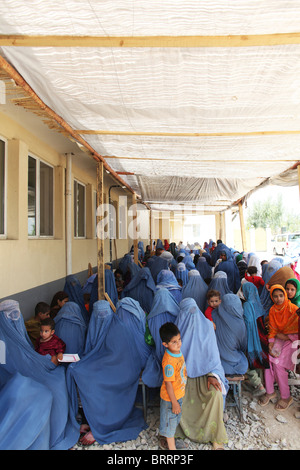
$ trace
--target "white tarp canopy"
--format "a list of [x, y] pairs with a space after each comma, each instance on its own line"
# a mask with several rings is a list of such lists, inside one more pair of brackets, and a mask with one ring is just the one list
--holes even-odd
[[89, 0], [33, 0], [26, 2], [19, 0], [0, 0], [0, 53], [18, 72], [47, 106], [64, 119], [109, 165], [150, 207], [161, 208], [183, 203], [196, 204], [207, 212], [224, 210], [265, 182], [287, 185], [298, 184], [296, 165], [300, 160], [300, 0], [235, 0], [197, 1], [167, 0], [163, 1]]

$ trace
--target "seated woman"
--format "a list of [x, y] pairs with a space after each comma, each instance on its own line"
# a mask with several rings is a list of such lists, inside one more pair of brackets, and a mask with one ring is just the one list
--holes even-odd
[[154, 342], [154, 346], [148, 359], [142, 375], [143, 382], [149, 387], [153, 388], [161, 386], [163, 378], [162, 373], [161, 363], [165, 350], [160, 338], [159, 329], [165, 323], [170, 322], [174, 323], [179, 311], [179, 305], [169, 291], [165, 288], [161, 288], [156, 292], [151, 310], [147, 318], [148, 326]]
[[[181, 280], [182, 281], [182, 285], [183, 287], [187, 284], [188, 280], [188, 271], [185, 264], [181, 261], [179, 261], [175, 270], [175, 275], [177, 280]], [[180, 257], [178, 257], [182, 259], [184, 258]]]
[[45, 386], [28, 377], [26, 377], [17, 372], [13, 374], [9, 374], [0, 367], [0, 420], [1, 424], [0, 431], [0, 450], [49, 450], [50, 420], [50, 409], [53, 398], [51, 391]]
[[246, 356], [247, 348], [247, 331], [243, 316], [243, 309], [241, 301], [237, 295], [233, 294], [227, 294], [222, 297], [221, 303], [217, 308], [212, 311], [212, 317], [216, 327], [216, 337], [222, 365], [227, 376], [237, 376], [245, 374], [248, 368], [248, 361]]
[[223, 413], [226, 394], [228, 390], [228, 385], [221, 362], [214, 330], [212, 323], [201, 313], [195, 301], [189, 297], [180, 302], [180, 311], [175, 322], [181, 333], [182, 344], [181, 348], [186, 364], [188, 378], [182, 408], [182, 417], [175, 436], [183, 438], [187, 437], [193, 441], [202, 443], [212, 442], [215, 449], [222, 448], [228, 439], [223, 420]]
[[5, 342], [6, 352], [6, 359], [5, 364], [1, 364], [1, 368], [9, 374], [13, 374], [18, 373], [35, 381], [47, 388], [53, 396], [53, 400], [49, 400], [48, 405], [48, 412], [50, 416], [50, 420], [49, 449], [56, 450], [68, 450], [78, 441], [79, 435], [79, 425], [76, 420], [76, 413], [73, 413], [70, 404], [66, 383], [65, 368], [55, 365], [51, 360], [50, 356], [42, 356], [35, 351], [26, 331], [24, 321], [20, 311], [18, 302], [11, 300], [7, 300], [0, 303], [0, 341]]
[[86, 335], [87, 327], [85, 322], [82, 316], [80, 308], [76, 303], [72, 302], [67, 302], [60, 310], [54, 320], [55, 324], [55, 331], [58, 337], [62, 339], [66, 345], [65, 353], [77, 354], [81, 356], [84, 350]]
[[201, 275], [201, 276], [208, 285], [212, 278], [212, 268], [209, 264], [204, 256], [199, 256], [198, 261], [194, 260], [195, 264], [196, 264], [196, 268], [199, 272]]
[[236, 263], [232, 256], [230, 249], [222, 249], [220, 252], [220, 258], [223, 260], [214, 268], [214, 273], [217, 273], [219, 271], [225, 272], [227, 275], [227, 279], [229, 288], [233, 293], [237, 293], [240, 287], [241, 283], [240, 278], [240, 274]]
[[147, 314], [150, 312], [153, 302], [154, 296], [156, 291], [156, 287], [149, 268], [145, 267], [146, 268], [141, 269], [135, 274], [128, 285], [122, 290], [121, 298], [129, 297], [139, 302], [140, 306], [144, 309]]
[[[219, 271], [215, 273], [211, 281], [208, 286], [208, 291], [211, 290], [216, 290], [220, 292], [221, 296], [221, 298], [226, 294], [232, 293], [228, 285], [227, 279], [227, 275], [225, 272]], [[208, 305], [209, 304], [206, 304], [206, 309]]]
[[295, 365], [293, 362], [293, 355], [296, 351], [293, 347], [293, 342], [298, 340], [298, 317], [296, 313], [298, 306], [291, 303], [287, 296], [285, 289], [279, 284], [274, 284], [270, 290], [270, 295], [274, 304], [270, 309], [269, 314], [269, 332], [268, 336], [269, 346], [269, 356], [270, 368], [265, 370], [265, 383], [266, 393], [259, 402], [262, 407], [266, 405], [277, 396], [274, 387], [274, 383], [277, 382], [281, 397], [275, 406], [276, 411], [284, 411], [290, 406], [293, 400], [290, 394], [290, 390], [288, 382], [288, 370], [293, 370]]
[[207, 300], [206, 296], [208, 289], [207, 285], [201, 276], [198, 270], [194, 269], [194, 270], [189, 271], [188, 277], [189, 277], [188, 283], [184, 286], [182, 294], [183, 299], [188, 297], [193, 298], [196, 302], [200, 310], [204, 313]]
[[170, 292], [179, 304], [182, 299], [182, 289], [179, 285], [175, 276], [173, 272], [169, 270], [163, 270], [158, 274], [157, 279], [156, 289], [165, 288]]
[[89, 319], [89, 314], [86, 309], [84, 296], [81, 285], [78, 279], [73, 275], [68, 275], [66, 278], [65, 282], [64, 291], [68, 294], [69, 300], [78, 304], [81, 310], [82, 315], [86, 323], [86, 325], [88, 325]]
[[70, 398], [74, 412], [78, 412], [78, 393], [81, 401], [84, 414], [90, 429], [81, 439], [82, 444], [89, 445], [96, 441], [101, 444], [125, 441], [135, 439], [146, 426], [143, 416], [142, 410], [135, 407], [135, 401], [143, 362], [141, 352], [138, 348], [132, 330], [112, 310], [108, 301], [101, 300], [94, 303], [88, 329], [84, 354], [79, 362], [70, 364], [67, 370], [67, 376], [70, 393]]

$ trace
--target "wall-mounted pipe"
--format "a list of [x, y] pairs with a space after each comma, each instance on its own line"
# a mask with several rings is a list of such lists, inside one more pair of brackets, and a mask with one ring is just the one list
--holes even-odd
[[65, 237], [66, 241], [66, 275], [72, 274], [72, 154], [68, 153], [70, 154], [66, 154], [66, 172], [65, 195], [65, 204], [66, 218], [65, 216], [66, 223], [66, 227], [65, 231], [66, 233]]

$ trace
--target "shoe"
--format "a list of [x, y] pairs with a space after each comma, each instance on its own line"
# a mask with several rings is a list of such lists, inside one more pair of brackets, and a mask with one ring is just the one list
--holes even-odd
[[183, 439], [175, 439], [175, 443], [177, 451], [178, 450], [187, 450], [189, 447], [187, 443], [185, 443]]

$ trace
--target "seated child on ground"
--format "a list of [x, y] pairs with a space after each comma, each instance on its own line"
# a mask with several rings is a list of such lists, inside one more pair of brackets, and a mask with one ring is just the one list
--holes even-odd
[[40, 330], [40, 338], [37, 339], [36, 344], [35, 350], [41, 355], [45, 355], [49, 354], [53, 363], [58, 364], [58, 360], [62, 360], [66, 347], [66, 344], [59, 338], [55, 334], [55, 324], [54, 319], [48, 318], [41, 321]]
[[161, 326], [159, 331], [163, 346], [166, 348], [162, 361], [163, 381], [160, 392], [161, 401], [160, 404], [160, 446], [165, 449], [163, 436], [167, 442], [167, 449], [174, 450], [185, 447], [183, 441], [175, 442], [175, 434], [177, 426], [180, 422], [182, 411], [182, 400], [185, 394], [185, 387], [187, 379], [187, 373], [184, 358], [181, 352], [181, 338], [178, 328], [174, 323], [168, 322]]
[[208, 306], [204, 313], [205, 317], [212, 321], [215, 329], [216, 329], [216, 327], [213, 321], [212, 316], [212, 311], [221, 304], [221, 295], [219, 291], [212, 289], [210, 289], [207, 293], [207, 298]]
[[29, 337], [34, 346], [35, 346], [36, 342], [40, 335], [40, 326], [41, 320], [45, 319], [50, 317], [50, 307], [47, 303], [43, 302], [40, 302], [36, 305], [35, 310], [35, 315], [25, 322], [25, 326]]
[[262, 278], [262, 277], [257, 275], [257, 268], [254, 266], [249, 266], [246, 271], [245, 274], [245, 279], [249, 282], [251, 282], [259, 289], [260, 286], [264, 286], [265, 283], [264, 282]]

